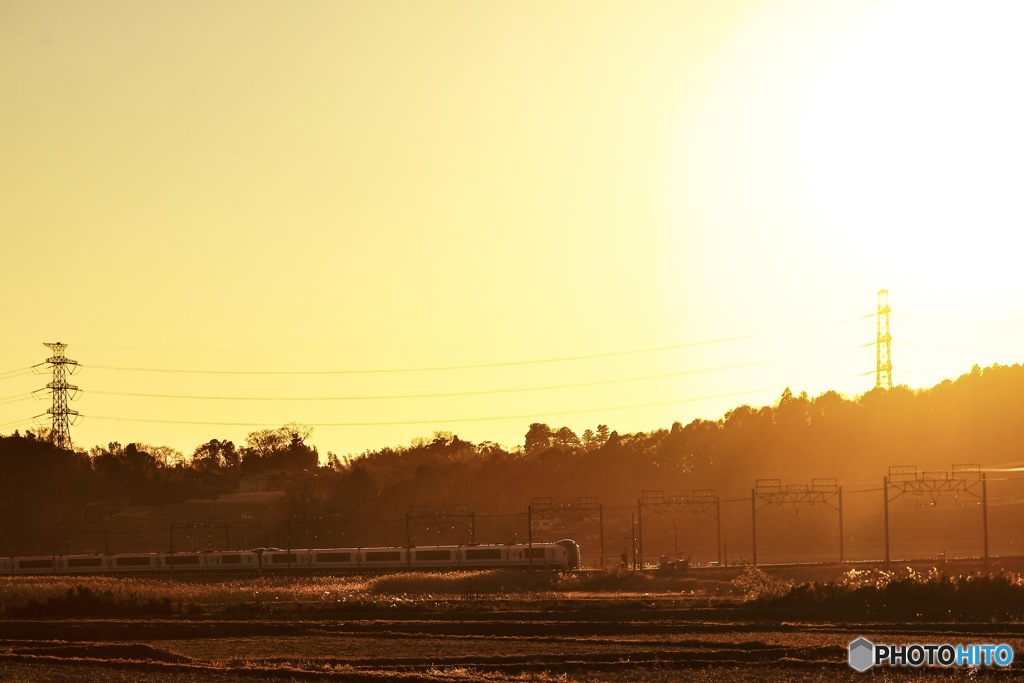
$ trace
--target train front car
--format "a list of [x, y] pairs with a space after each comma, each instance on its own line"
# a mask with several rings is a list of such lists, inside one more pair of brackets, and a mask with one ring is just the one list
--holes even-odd
[[574, 540], [568, 539], [562, 539], [555, 544], [565, 549], [565, 568], [569, 570], [579, 569], [581, 565], [579, 545]]

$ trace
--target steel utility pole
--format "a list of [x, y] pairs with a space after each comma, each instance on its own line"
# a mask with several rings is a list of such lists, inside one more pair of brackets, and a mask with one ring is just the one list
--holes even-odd
[[[890, 561], [889, 504], [904, 494], [913, 494], [917, 496], [928, 496], [931, 505], [936, 504], [943, 493], [951, 493], [959, 499], [961, 493], [967, 494], [977, 499], [981, 505], [983, 556], [985, 562], [989, 562], [987, 496], [987, 485], [985, 473], [981, 471], [981, 464], [953, 464], [950, 471], [918, 471], [915, 465], [890, 466], [888, 476], [883, 479], [884, 494], [885, 550], [886, 563]], [[896, 492], [890, 496], [890, 490]]]
[[762, 508], [772, 505], [792, 505], [795, 513], [804, 505], [822, 504], [838, 512], [839, 563], [845, 562], [843, 530], [842, 489], [834, 478], [815, 478], [810, 485], [782, 485], [780, 479], [757, 479], [754, 487], [751, 491], [752, 527], [752, 546], [753, 564], [757, 567], [757, 529], [756, 520], [760, 502]]
[[[716, 523], [716, 546], [715, 557], [720, 564], [722, 559], [721, 540], [720, 498], [713, 489], [696, 489], [691, 494], [666, 496], [664, 491], [658, 490], [643, 490], [638, 503], [637, 525], [638, 529], [638, 543], [641, 565], [643, 564], [644, 537], [643, 532], [643, 514], [645, 508], [655, 513], [674, 512], [689, 512], [695, 514], [700, 513], [714, 518]], [[678, 545], [677, 530], [676, 531], [676, 545]], [[678, 556], [678, 547], [675, 552]]]

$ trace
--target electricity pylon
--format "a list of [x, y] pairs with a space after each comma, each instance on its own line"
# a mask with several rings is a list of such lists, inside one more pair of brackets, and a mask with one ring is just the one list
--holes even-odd
[[69, 359], [63, 354], [68, 344], [57, 342], [43, 344], [52, 351], [52, 355], [46, 360], [52, 371], [52, 380], [45, 386], [52, 394], [52, 407], [45, 413], [52, 416], [52, 431], [51, 438], [54, 445], [58, 448], [71, 451], [72, 443], [70, 432], [71, 419], [78, 416], [78, 412], [69, 408], [69, 402], [77, 396], [79, 388], [68, 383], [67, 377], [74, 374], [79, 366], [77, 361]]
[[892, 372], [891, 345], [892, 337], [890, 331], [890, 315], [891, 309], [888, 303], [888, 290], [883, 289], [878, 292], [876, 351], [876, 388], [892, 389]]

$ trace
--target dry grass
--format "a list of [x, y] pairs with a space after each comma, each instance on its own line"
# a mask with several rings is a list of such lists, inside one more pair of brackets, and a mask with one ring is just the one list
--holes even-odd
[[[256, 576], [226, 579], [213, 577], [16, 576], [0, 578], [0, 615], [33, 616], [21, 613], [28, 605], [58, 601], [71, 594], [85, 591], [108, 597], [107, 603], [126, 607], [169, 601], [171, 611], [177, 614], [209, 612], [250, 613], [302, 610], [308, 611], [412, 608], [427, 609], [450, 608], [453, 604], [491, 602], [502, 604], [550, 600], [648, 595], [687, 599], [733, 594], [735, 590], [729, 583], [678, 576], [650, 576], [630, 572], [572, 573], [485, 570], [462, 572], [410, 572], [356, 576], [292, 575]], [[38, 616], [61, 616], [40, 611]]]
[[752, 567], [727, 582], [700, 574], [658, 574], [627, 572], [569, 572], [484, 570], [461, 572], [409, 572], [385, 574], [332, 576], [301, 574], [226, 578], [193, 576], [186, 577], [34, 576], [0, 577], [0, 617], [45, 618], [68, 616], [116, 617], [205, 614], [245, 615], [302, 613], [312, 615], [351, 612], [506, 610], [606, 608], [639, 605], [679, 608], [710, 606], [722, 609], [738, 602], [798, 607], [804, 603], [847, 605], [851, 600], [871, 605], [886, 597], [907, 608], [929, 595], [929, 605], [976, 601], [980, 605], [1018, 604], [1024, 596], [1024, 578], [1019, 574], [949, 576], [937, 569], [850, 569], [829, 583], [797, 583]]
[[225, 580], [192, 578], [183, 580], [159, 577], [64, 576], [17, 576], [0, 578], [0, 611], [8, 612], [34, 601], [41, 603], [56, 599], [80, 588], [85, 588], [95, 593], [109, 594], [114, 602], [128, 604], [170, 600], [172, 607], [179, 613], [197, 609], [222, 608], [244, 604], [259, 608], [290, 604], [336, 605], [352, 600], [364, 600], [368, 598], [369, 581], [359, 577], [334, 577], [320, 576], [298, 577], [273, 576]]

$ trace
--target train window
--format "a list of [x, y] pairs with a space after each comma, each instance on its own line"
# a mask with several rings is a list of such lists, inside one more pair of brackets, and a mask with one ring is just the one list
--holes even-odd
[[466, 560], [502, 560], [502, 553], [501, 549], [465, 549], [465, 556]]
[[222, 564], [242, 564], [242, 555], [223, 555], [221, 559]]
[[401, 555], [400, 551], [371, 551], [366, 553], [365, 558], [367, 562], [376, 562], [399, 561], [401, 560]]
[[527, 551], [525, 555], [526, 558], [539, 559], [544, 559], [545, 555], [545, 548], [527, 548]]
[[272, 563], [293, 563], [298, 562], [297, 556], [294, 554], [284, 554], [280, 555], [272, 555], [270, 559]]
[[152, 562], [152, 558], [148, 556], [144, 556], [140, 557], [136, 556], [137, 557], [115, 557], [115, 566], [149, 566]]
[[67, 559], [67, 566], [70, 568], [102, 567], [102, 558], [71, 558]]
[[351, 562], [351, 553], [347, 552], [330, 552], [326, 553], [318, 553], [316, 557], [316, 562], [321, 562], [325, 563], [332, 562]]
[[417, 550], [415, 553], [415, 559], [419, 561], [451, 561], [451, 550]]
[[200, 560], [199, 556], [189, 555], [175, 555], [167, 557], [167, 564], [172, 565], [198, 565]]
[[26, 559], [18, 561], [18, 567], [22, 569], [32, 569], [53, 568], [53, 559]]

